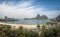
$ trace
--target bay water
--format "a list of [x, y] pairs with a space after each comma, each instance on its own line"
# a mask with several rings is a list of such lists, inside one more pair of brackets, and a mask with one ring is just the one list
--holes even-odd
[[42, 24], [47, 24], [45, 23], [49, 20], [21, 20], [17, 21], [6, 21], [6, 23], [11, 24], [20, 24], [31, 25]]

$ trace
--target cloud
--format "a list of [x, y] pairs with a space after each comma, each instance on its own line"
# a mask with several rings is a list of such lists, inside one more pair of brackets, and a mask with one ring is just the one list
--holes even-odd
[[[30, 1], [28, 1], [23, 3], [16, 5], [18, 6], [6, 5], [4, 1], [4, 3], [0, 5], [0, 11], [2, 12], [2, 16], [3, 16], [16, 17], [14, 16], [18, 17], [22, 17], [20, 18], [26, 17], [33, 17], [34, 16], [34, 12], [39, 9], [35, 8], [33, 8], [35, 7], [30, 5], [32, 5]], [[12, 4], [11, 1], [10, 3]], [[33, 16], [31, 16], [31, 15], [32, 15]]]
[[[19, 18], [28, 18], [35, 17], [37, 15], [35, 14], [46, 15], [49, 17], [54, 17], [56, 13], [59, 14], [57, 12], [59, 11], [49, 11], [45, 8], [42, 6], [32, 6], [32, 0], [30, 1], [23, 1], [19, 2], [16, 4], [10, 1], [10, 2], [6, 4], [6, 1], [1, 4], [0, 5], [0, 12], [2, 17], [6, 16], [10, 17]], [[55, 12], [55, 13], [54, 14], [54, 12]]]
[[[0, 5], [0, 12], [2, 12], [2, 16], [15, 17], [19, 18], [20, 17], [22, 18], [22, 17], [30, 17], [30, 15], [33, 15], [32, 11], [33, 12], [31, 9], [28, 10], [27, 8], [24, 8], [30, 5], [31, 5], [30, 2], [29, 3], [28, 2], [27, 3], [25, 2], [16, 6], [15, 8], [14, 6], [11, 5], [10, 6], [5, 4], [6, 2], [4, 2], [3, 4]], [[10, 4], [12, 4], [11, 2]], [[29, 5], [28, 4], [29, 4]], [[31, 12], [31, 13], [30, 13]]]

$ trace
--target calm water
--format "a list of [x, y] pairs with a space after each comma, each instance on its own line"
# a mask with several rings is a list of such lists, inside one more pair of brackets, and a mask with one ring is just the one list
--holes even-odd
[[32, 25], [37, 24], [44, 24], [49, 20], [20, 20], [18, 21], [8, 21], [5, 23], [14, 24], [24, 24], [31, 25], [34, 24]]

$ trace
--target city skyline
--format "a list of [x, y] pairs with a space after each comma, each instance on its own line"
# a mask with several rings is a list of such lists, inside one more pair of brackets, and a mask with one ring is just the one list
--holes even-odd
[[0, 17], [2, 17], [2, 18], [6, 16], [10, 17], [19, 18], [30, 18], [34, 17], [38, 14], [43, 15], [45, 15], [50, 18], [53, 18], [59, 15], [60, 15], [60, 7], [59, 3], [60, 5], [60, 0], [0, 0]]

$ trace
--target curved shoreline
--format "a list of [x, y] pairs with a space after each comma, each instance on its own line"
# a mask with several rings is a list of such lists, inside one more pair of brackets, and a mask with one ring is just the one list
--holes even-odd
[[[19, 28], [21, 26], [25, 29], [37, 29], [37, 25], [32, 25], [20, 24], [9, 24], [1, 22], [0, 23], [0, 24], [5, 25], [9, 25], [13, 28]], [[40, 25], [41, 28], [43, 25]]]

